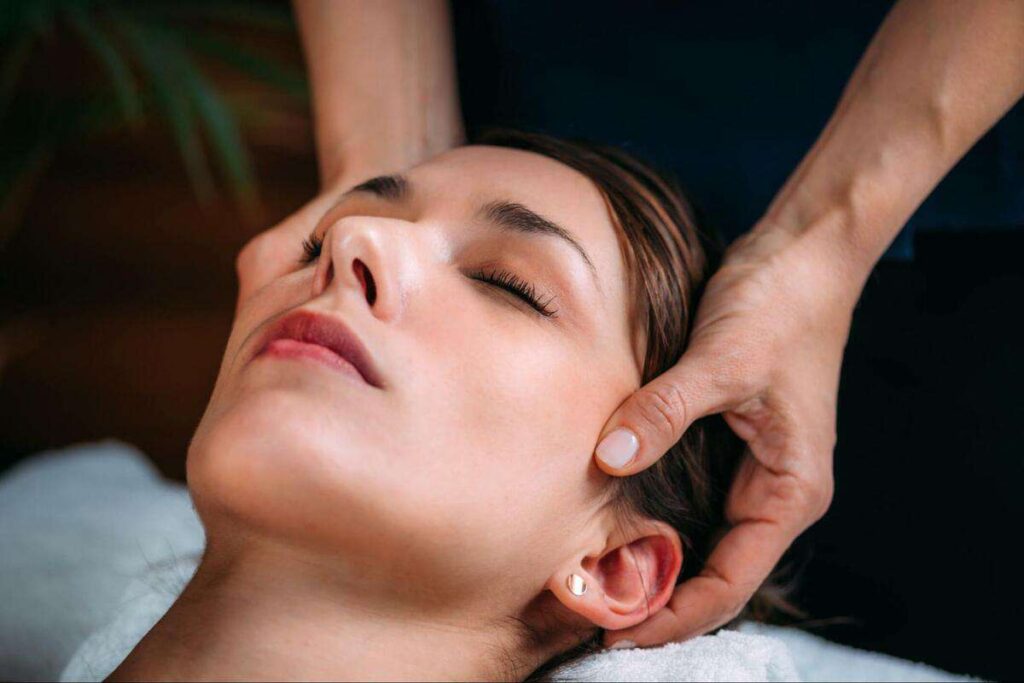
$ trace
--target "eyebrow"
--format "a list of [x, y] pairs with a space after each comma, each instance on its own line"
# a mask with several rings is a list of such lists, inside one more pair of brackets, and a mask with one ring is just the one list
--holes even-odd
[[[519, 203], [505, 200], [500, 200], [487, 203], [480, 212], [487, 221], [500, 228], [526, 234], [537, 234], [556, 237], [570, 244], [584, 260], [594, 277], [595, 282], [599, 282], [595, 266], [584, 248], [568, 231], [551, 220], [547, 219]], [[353, 193], [362, 192], [368, 193], [389, 201], [397, 202], [406, 198], [411, 192], [410, 183], [406, 177], [400, 174], [392, 174], [372, 178], [352, 188], [341, 196], [335, 206]]]
[[354, 187], [344, 194], [342, 198], [351, 193], [360, 192], [366, 192], [390, 201], [400, 201], [409, 194], [409, 182], [404, 176], [397, 174], [391, 174], [372, 178]]
[[494, 201], [484, 206], [482, 210], [483, 216], [492, 223], [502, 228], [522, 233], [547, 235], [559, 238], [570, 244], [580, 255], [596, 278], [596, 270], [593, 263], [584, 249], [574, 237], [566, 230], [557, 224], [541, 216], [519, 203], [508, 201]]

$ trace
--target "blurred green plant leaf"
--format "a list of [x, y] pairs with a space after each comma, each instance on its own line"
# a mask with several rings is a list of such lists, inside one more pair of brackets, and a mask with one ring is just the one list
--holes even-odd
[[137, 125], [143, 114], [135, 80], [128, 66], [109, 37], [98, 28], [91, 15], [84, 10], [80, 4], [68, 3], [63, 9], [70, 24], [81, 36], [86, 46], [92, 51], [107, 73], [126, 122]]
[[[305, 72], [253, 51], [231, 35], [232, 27], [295, 32], [290, 5], [213, 0], [0, 0], [0, 43], [5, 47], [0, 68], [0, 122], [3, 126], [3, 157], [0, 161], [0, 242], [13, 214], [11, 206], [22, 203], [59, 145], [120, 124], [138, 125], [151, 111], [167, 122], [196, 198], [206, 205], [218, 192], [209, 160], [214, 159], [239, 208], [250, 216], [259, 208], [255, 166], [238, 124], [245, 105], [231, 106], [222, 91], [206, 76], [192, 54], [230, 67], [303, 103], [309, 100]], [[78, 93], [47, 87], [42, 94], [19, 86], [26, 68], [38, 48], [49, 48], [66, 36], [60, 25], [66, 25], [101, 68], [110, 86], [106, 92], [84, 98]]]
[[53, 2], [45, 0], [8, 0], [0, 4], [0, 37], [6, 42], [12, 35], [39, 34], [46, 33], [52, 25], [54, 12]]
[[174, 35], [149, 25], [146, 29], [153, 43], [160, 46], [167, 61], [183, 91], [187, 93], [196, 112], [206, 128], [211, 144], [218, 155], [222, 169], [241, 207], [251, 214], [256, 211], [255, 176], [253, 165], [232, 112], [216, 89], [212, 86], [178, 42], [169, 38]]
[[221, 62], [229, 65], [259, 81], [278, 88], [290, 96], [305, 100], [309, 94], [307, 81], [302, 71], [285, 68], [273, 61], [254, 54], [237, 42], [220, 37], [209, 32], [190, 31], [176, 27], [162, 27], [164, 31], [175, 36], [181, 44]]
[[2, 197], [0, 197], [0, 249], [4, 246], [13, 233], [35, 184], [52, 157], [54, 146], [46, 140], [39, 140], [34, 148], [8, 157], [9, 164], [0, 169], [0, 187], [4, 188]]
[[146, 71], [155, 100], [170, 124], [195, 194], [202, 203], [207, 203], [215, 196], [214, 184], [206, 156], [186, 94], [180, 88], [176, 75], [166, 54], [166, 50], [159, 39], [155, 40], [151, 33], [133, 19], [119, 12], [111, 12], [112, 20], [136, 55], [142, 68]]
[[286, 2], [278, 2], [273, 4], [257, 3], [235, 0], [178, 0], [174, 2], [136, 2], [131, 5], [132, 11], [138, 15], [160, 20], [168, 19], [177, 20], [199, 19], [205, 23], [216, 21], [232, 25], [242, 25], [275, 31], [291, 31], [296, 28], [290, 4]]
[[110, 126], [116, 119], [116, 105], [107, 96], [95, 96], [59, 101], [50, 96], [31, 98], [27, 105], [6, 120], [4, 154], [0, 159], [0, 248], [13, 233], [35, 184], [48, 165], [56, 149], [68, 141]]
[[28, 60], [36, 36], [30, 34], [26, 34], [17, 38], [5, 54], [3, 64], [0, 68], [0, 121], [4, 118], [11, 100], [13, 93], [22, 72]]
[[0, 44], [9, 45], [0, 71], [0, 122], [4, 118], [15, 88], [26, 65], [36, 42], [40, 35], [50, 33], [53, 16], [52, 8], [48, 2], [30, 2], [26, 0], [14, 0], [6, 3], [0, 2]]

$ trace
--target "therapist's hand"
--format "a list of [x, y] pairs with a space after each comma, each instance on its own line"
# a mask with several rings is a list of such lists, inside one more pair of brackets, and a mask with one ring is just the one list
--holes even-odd
[[[634, 393], [611, 418], [602, 435], [624, 428], [634, 433], [640, 443], [630, 462], [622, 463], [629, 449], [596, 449], [599, 466], [609, 474], [626, 475], [641, 471], [659, 459], [696, 419], [722, 412], [727, 423], [749, 446], [729, 493], [725, 512], [730, 528], [713, 551], [700, 575], [681, 584], [669, 604], [634, 628], [606, 633], [606, 646], [625, 640], [643, 647], [688, 638], [721, 626], [736, 617], [794, 539], [827, 511], [833, 492], [832, 462], [839, 371], [854, 305], [862, 285], [853, 263], [845, 263], [837, 242], [825, 230], [800, 236], [765, 224], [758, 227], [730, 248], [722, 267], [711, 279], [698, 309], [689, 348], [675, 367]], [[611, 441], [621, 446], [629, 441], [615, 436]]]
[[[902, 0], [893, 7], [863, 55], [825, 129], [768, 208], [759, 226], [731, 248], [721, 270], [711, 279], [698, 309], [691, 344], [677, 366], [627, 399], [607, 424], [603, 437], [622, 426], [634, 431], [638, 440], [638, 453], [620, 468], [600, 464], [610, 474], [631, 474], [652, 464], [700, 417], [719, 412], [749, 447], [728, 495], [725, 512], [730, 528], [713, 551], [702, 574], [679, 585], [669, 605], [631, 629], [606, 633], [606, 646], [626, 639], [642, 646], [689, 638], [724, 624], [736, 616], [796, 536], [823, 514], [832, 499], [832, 458], [838, 377], [852, 310], [873, 265], [927, 195], [982, 134], [1024, 95], [1024, 62], [1019, 57], [1024, 38], [1024, 2]], [[634, 443], [621, 435], [612, 441], [620, 447]], [[623, 455], [598, 446], [599, 454]]]
[[[236, 308], [256, 291], [278, 277], [297, 268], [303, 242], [343, 191], [373, 176], [400, 171], [466, 142], [458, 96], [449, 7], [446, 0], [365, 0], [345, 2], [326, 0], [293, 0], [312, 90], [312, 104], [321, 189], [317, 196], [275, 226], [249, 239], [235, 259], [239, 290]], [[401, 84], [401, 87], [381, 87], [381, 84]]]
[[238, 253], [235, 260], [235, 268], [239, 286], [235, 313], [249, 297], [263, 287], [285, 274], [299, 268], [299, 260], [303, 252], [302, 243], [310, 234], [318, 222], [349, 183], [341, 182], [336, 186], [325, 190], [276, 225], [251, 238]]

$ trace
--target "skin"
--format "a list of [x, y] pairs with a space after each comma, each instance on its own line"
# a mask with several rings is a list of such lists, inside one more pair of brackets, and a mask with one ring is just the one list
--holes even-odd
[[405, 169], [463, 143], [465, 138], [458, 97], [450, 14], [447, 0], [376, 0], [348, 2], [297, 0], [293, 3], [310, 81], [320, 179], [325, 190], [382, 173]]
[[[679, 538], [671, 527], [651, 519], [623, 526], [607, 504], [608, 478], [590, 457], [608, 412], [639, 386], [641, 338], [627, 317], [625, 268], [605, 202], [590, 180], [562, 164], [533, 153], [489, 147], [462, 147], [409, 170], [410, 193], [399, 202], [355, 191], [312, 223], [325, 242], [316, 263], [300, 265], [301, 239], [288, 248], [289, 268], [249, 292], [240, 303], [211, 399], [191, 443], [187, 462], [188, 484], [207, 535], [207, 549], [196, 575], [175, 604], [112, 676], [111, 680], [256, 678], [463, 679], [520, 677], [576, 640], [550, 618], [578, 627], [629, 628], [668, 602], [682, 558]], [[253, 357], [261, 334], [277, 319], [300, 308], [340, 318], [365, 344], [384, 380], [380, 389], [308, 359]], [[480, 218], [478, 208], [492, 200], [513, 200], [566, 227], [590, 255], [598, 280], [571, 247], [555, 237], [512, 233], [491, 227]], [[554, 299], [557, 317], [543, 317], [515, 296], [469, 275], [487, 264], [507, 268]], [[546, 643], [535, 648], [519, 640], [510, 617], [546, 630]], [[357, 261], [371, 273], [377, 289], [372, 305], [354, 267]], [[589, 591], [576, 597], [565, 586], [571, 572], [584, 577]], [[510, 672], [496, 649], [513, 653], [517, 662]]]

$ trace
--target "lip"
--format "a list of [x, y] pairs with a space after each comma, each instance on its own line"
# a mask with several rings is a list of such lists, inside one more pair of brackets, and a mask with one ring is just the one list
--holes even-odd
[[[262, 338], [254, 358], [272, 350], [276, 355], [293, 356], [308, 356], [342, 369], [347, 365], [354, 369], [365, 382], [377, 388], [383, 388], [381, 377], [363, 343], [341, 320], [306, 310], [301, 310], [286, 316], [275, 322]], [[277, 340], [289, 340], [302, 343], [272, 344]]]

